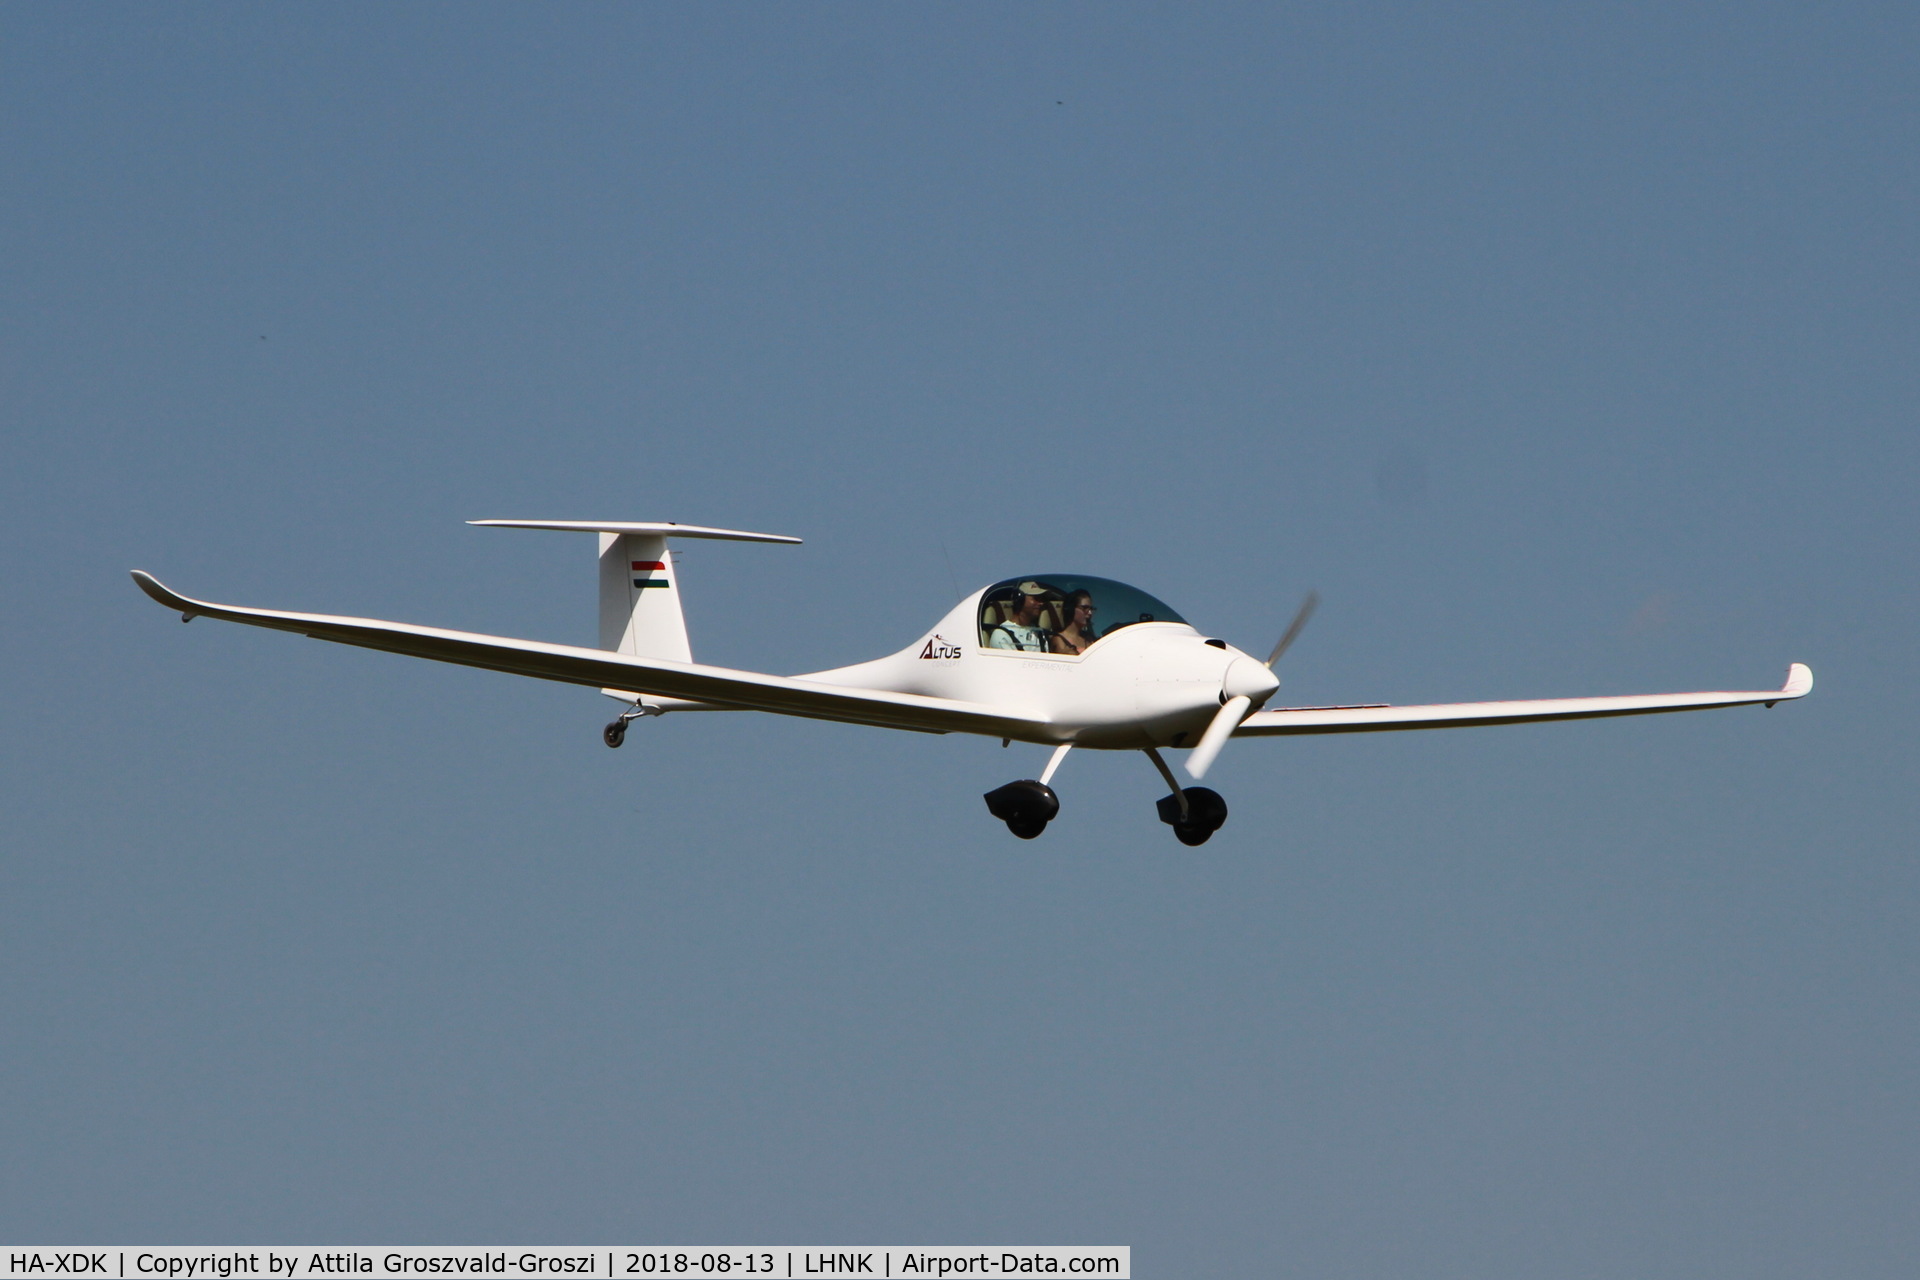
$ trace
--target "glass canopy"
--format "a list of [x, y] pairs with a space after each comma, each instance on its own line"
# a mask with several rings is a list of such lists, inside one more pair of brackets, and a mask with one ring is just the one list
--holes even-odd
[[1066, 655], [1082, 653], [1097, 640], [1127, 626], [1143, 622], [1186, 622], [1177, 612], [1152, 595], [1117, 581], [1077, 574], [1036, 574], [1004, 580], [989, 587], [983, 595], [979, 620], [980, 644], [986, 648]]

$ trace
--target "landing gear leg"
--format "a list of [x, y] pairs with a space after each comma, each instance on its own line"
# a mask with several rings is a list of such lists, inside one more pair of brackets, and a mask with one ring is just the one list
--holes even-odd
[[1195, 846], [1203, 844], [1225, 823], [1228, 811], [1224, 800], [1217, 792], [1205, 787], [1182, 788], [1156, 748], [1148, 747], [1145, 752], [1172, 790], [1171, 794], [1158, 801], [1156, 808], [1161, 821], [1172, 826], [1176, 836], [1184, 845]]

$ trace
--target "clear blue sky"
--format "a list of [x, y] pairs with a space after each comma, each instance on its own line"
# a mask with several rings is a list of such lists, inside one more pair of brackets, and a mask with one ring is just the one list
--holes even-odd
[[[0, 559], [12, 606], [0, 635], [0, 1238], [91, 1241], [1132, 1243], [1138, 1275], [1904, 1277], [1920, 1252], [1920, 893], [1915, 800], [1920, 9], [1755, 5], [9, 6], [0, 11]], [[1428, 701], [1771, 686], [1802, 659], [1820, 686], [1795, 706], [1580, 725], [1235, 744], [1212, 774], [1233, 817], [1203, 850], [1179, 847], [1152, 813], [1161, 785], [1139, 756], [1075, 753], [1056, 781], [1064, 814], [1040, 841], [1013, 841], [979, 795], [1040, 768], [1041, 750], [750, 716], [668, 717], [605, 750], [597, 695], [206, 622], [186, 629], [127, 581], [135, 566], [202, 597], [590, 643], [595, 575], [584, 539], [465, 528], [475, 517], [669, 519], [802, 535], [801, 548], [688, 544], [681, 567], [696, 657], [776, 672], [838, 665], [905, 645], [966, 589], [1043, 568], [1136, 581], [1213, 633], [1263, 652], [1310, 586], [1326, 603], [1285, 664], [1287, 702]]]

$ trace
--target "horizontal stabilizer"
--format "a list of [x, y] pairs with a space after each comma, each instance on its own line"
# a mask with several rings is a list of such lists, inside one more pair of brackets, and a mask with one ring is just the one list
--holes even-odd
[[468, 520], [469, 525], [537, 530], [658, 535], [673, 537], [792, 544], [800, 544], [803, 540], [797, 537], [677, 524], [668, 522], [565, 521], [501, 520]]

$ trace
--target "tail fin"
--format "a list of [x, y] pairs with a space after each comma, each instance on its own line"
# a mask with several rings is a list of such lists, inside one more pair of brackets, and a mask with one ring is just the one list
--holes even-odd
[[484, 526], [599, 533], [599, 644], [602, 649], [634, 656], [691, 662], [691, 653], [668, 538], [677, 537], [798, 544], [799, 538], [663, 523], [568, 521], [481, 520], [468, 523]]
[[671, 557], [665, 535], [599, 533], [599, 647], [627, 655], [691, 662], [691, 649]]

